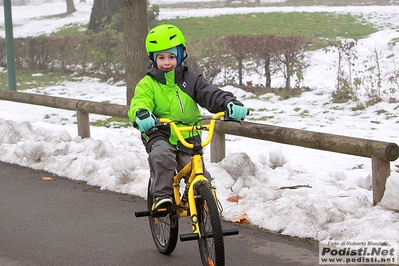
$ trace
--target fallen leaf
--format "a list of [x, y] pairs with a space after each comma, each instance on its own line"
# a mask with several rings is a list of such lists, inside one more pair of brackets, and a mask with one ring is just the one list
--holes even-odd
[[227, 199], [229, 203], [230, 202], [237, 202], [241, 199], [243, 198], [238, 194], [234, 195], [236, 196], [231, 196]]
[[348, 190], [356, 190], [356, 188], [355, 187], [352, 187], [348, 188]]
[[54, 180], [50, 177], [45, 176], [45, 177], [40, 178], [45, 181], [50, 181]]
[[249, 218], [247, 214], [245, 213], [232, 220], [231, 221], [231, 222], [245, 224], [243, 223], [248, 223], [250, 219]]

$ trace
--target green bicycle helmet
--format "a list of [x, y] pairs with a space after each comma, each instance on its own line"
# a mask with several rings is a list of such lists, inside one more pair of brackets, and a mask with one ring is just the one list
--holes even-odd
[[173, 25], [169, 24], [164, 24], [157, 26], [151, 30], [150, 30], [146, 38], [146, 49], [149, 56], [151, 57], [151, 53], [165, 50], [169, 49], [173, 47], [182, 46], [184, 50], [186, 45], [184, 36], [180, 29]]

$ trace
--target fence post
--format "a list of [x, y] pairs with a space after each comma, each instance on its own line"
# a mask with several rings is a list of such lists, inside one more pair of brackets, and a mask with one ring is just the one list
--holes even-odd
[[77, 118], [78, 134], [82, 139], [85, 138], [89, 138], [90, 136], [90, 126], [89, 115], [88, 113], [84, 113], [78, 110], [78, 109], [76, 110], [77, 114]]
[[386, 181], [390, 174], [390, 163], [389, 161], [385, 161], [381, 159], [374, 155], [373, 154], [371, 158], [372, 160], [372, 180], [373, 200], [373, 204], [374, 206], [378, 204], [382, 199], [383, 195], [384, 196]]
[[15, 64], [14, 51], [13, 36], [12, 13], [12, 7], [11, 0], [5, 0], [3, 1], [4, 11], [4, 19], [6, 43], [6, 51], [8, 82], [8, 86], [10, 91], [15, 91], [17, 90], [16, 83]]
[[216, 163], [222, 161], [225, 157], [225, 134], [214, 131], [212, 141], [210, 145], [210, 159], [211, 163]]

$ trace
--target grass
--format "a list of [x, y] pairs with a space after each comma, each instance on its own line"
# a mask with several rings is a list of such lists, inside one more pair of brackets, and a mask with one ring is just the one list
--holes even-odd
[[[287, 0], [283, 2], [269, 2], [261, 3], [260, 7], [261, 6], [312, 6], [316, 5], [329, 6], [345, 6], [352, 5], [356, 6], [379, 5], [392, 5], [394, 4], [392, 0]], [[178, 3], [168, 3], [158, 5], [162, 8], [208, 8], [227, 7], [226, 2], [224, 1], [200, 2], [189, 2], [189, 0], [185, 0]], [[233, 7], [237, 7], [241, 6], [246, 7], [252, 7], [256, 5], [252, 2], [236, 1], [229, 6]]]
[[312, 6], [316, 4], [318, 5], [335, 6], [343, 6], [354, 5], [358, 6], [377, 5], [392, 5], [392, 1], [388, 0], [288, 0], [281, 4], [287, 6]]
[[128, 118], [122, 118], [113, 117], [103, 120], [99, 120], [89, 123], [93, 126], [111, 128], [131, 128], [132, 126], [132, 124]]
[[[16, 76], [17, 90], [22, 90], [35, 88], [44, 87], [57, 84], [65, 81], [74, 80], [74, 78], [68, 75], [64, 75], [56, 73], [33, 74], [26, 71], [16, 71]], [[0, 72], [0, 89], [8, 89], [8, 76], [6, 72]]]
[[[193, 17], [159, 21], [159, 23], [171, 23], [176, 25], [181, 28], [185, 35], [188, 43], [188, 49], [190, 49], [190, 43], [200, 40], [212, 39], [223, 36], [234, 35], [273, 34], [281, 36], [300, 35], [316, 40], [311, 49], [318, 49], [326, 46], [340, 38], [348, 38], [359, 39], [377, 31], [373, 25], [366, 23], [364, 18], [359, 17], [348, 14], [341, 14], [322, 12], [292, 12], [288, 13], [282, 12], [273, 12], [271, 13], [260, 13], [224, 15], [220, 16], [199, 18]], [[18, 70], [16, 74], [17, 80], [17, 89], [21, 90], [52, 85], [64, 80], [73, 78], [52, 73], [32, 76], [30, 73], [24, 73]], [[52, 34], [63, 36], [76, 34], [86, 30], [87, 25], [69, 24], [59, 31]], [[0, 73], [0, 88], [7, 88], [7, 73]], [[298, 0], [294, 2], [305, 6], [305, 2], [311, 5], [315, 4], [313, 0], [305, 1]], [[281, 94], [281, 100], [294, 96]], [[65, 14], [53, 15], [53, 17], [65, 16]], [[279, 94], [278, 90], [273, 92]], [[285, 93], [283, 89], [281, 93]], [[318, 2], [318, 5], [323, 4]]]
[[308, 110], [304, 110], [300, 113], [300, 117], [305, 118], [303, 117], [308, 117], [309, 115], [309, 111]]
[[[65, 26], [57, 32], [51, 33], [51, 36], [70, 36], [83, 33], [85, 30], [86, 32], [87, 25], [71, 24], [69, 24]], [[84, 27], [84, 28], [82, 27], [83, 25]]]
[[179, 27], [184, 33], [188, 41], [198, 39], [209, 39], [231, 35], [264, 35], [273, 34], [279, 36], [286, 36], [301, 35], [315, 40], [314, 48], [319, 48], [327, 46], [332, 42], [336, 42], [338, 38], [346, 38], [359, 39], [369, 35], [377, 31], [377, 28], [372, 25], [367, 23], [360, 17], [353, 16], [349, 14], [339, 14], [323, 12], [293, 12], [289, 13], [281, 12], [273, 12], [271, 13], [261, 13], [239, 14], [200, 18], [183, 18], [159, 21], [162, 23], [170, 23]]

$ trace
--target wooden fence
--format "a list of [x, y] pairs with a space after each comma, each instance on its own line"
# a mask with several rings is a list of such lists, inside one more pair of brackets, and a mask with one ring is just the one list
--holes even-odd
[[[244, 121], [240, 124], [236, 123], [225, 123], [218, 121], [216, 125], [213, 139], [211, 143], [211, 162], [218, 162], [225, 158], [225, 134], [229, 134], [244, 137], [275, 142], [326, 151], [371, 158], [372, 168], [372, 178], [373, 200], [374, 205], [378, 204], [381, 200], [384, 194], [386, 181], [390, 174], [390, 162], [396, 160], [399, 156], [399, 149], [398, 144], [366, 139], [322, 133], [262, 124]], [[83, 138], [90, 137], [90, 132], [89, 113], [94, 114], [118, 117], [121, 118], [127, 118], [128, 106], [90, 101], [57, 97], [35, 94], [4, 90], [0, 90], [0, 100], [5, 100], [68, 110], [77, 112], [78, 135]]]

